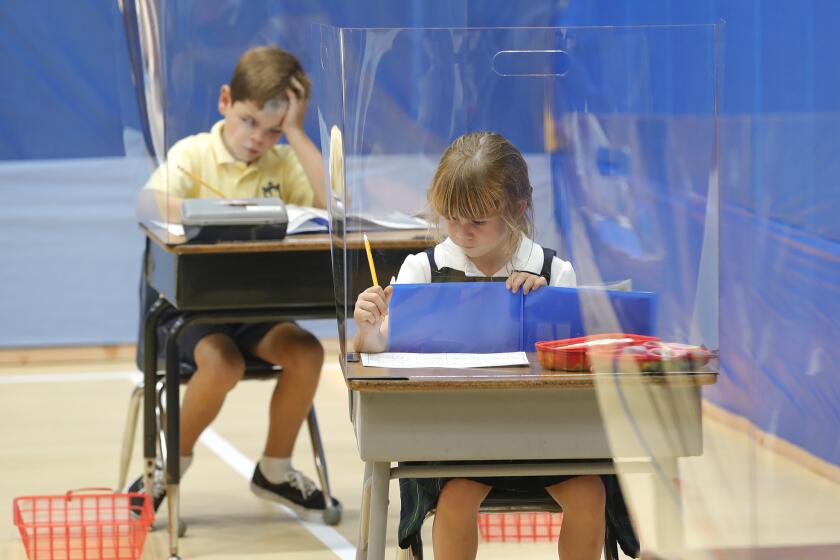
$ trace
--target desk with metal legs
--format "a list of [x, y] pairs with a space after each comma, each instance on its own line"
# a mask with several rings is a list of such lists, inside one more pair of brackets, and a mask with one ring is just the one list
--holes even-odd
[[[180, 469], [179, 458], [179, 370], [178, 347], [180, 336], [188, 326], [199, 323], [253, 322], [336, 317], [336, 298], [330, 254], [332, 240], [328, 234], [307, 234], [289, 237], [281, 241], [231, 242], [206, 245], [168, 244], [165, 233], [153, 227], [140, 225], [147, 237], [144, 270], [147, 282], [162, 295], [153, 305], [143, 326], [144, 346], [144, 471], [146, 488], [151, 491], [155, 460], [155, 382], [158, 348], [157, 333], [158, 321], [164, 311], [172, 308], [190, 313], [175, 322], [166, 340], [166, 475], [169, 528], [170, 558], [178, 558], [178, 521]], [[395, 274], [407, 255], [425, 250], [431, 243], [424, 231], [373, 232], [370, 236], [377, 250], [377, 265], [385, 279]], [[364, 259], [362, 238], [348, 240], [348, 258]], [[360, 275], [347, 279], [351, 291], [360, 291], [370, 285], [370, 280]]]
[[[554, 372], [541, 369], [534, 354], [529, 354], [530, 367], [463, 369], [395, 369], [364, 367], [358, 362], [345, 363], [345, 381], [351, 392], [351, 414], [360, 455], [365, 464], [361, 517], [357, 558], [380, 559], [384, 557], [389, 479], [413, 477], [573, 474], [605, 474], [614, 472], [613, 466], [597, 460], [654, 457], [656, 461], [622, 462], [621, 471], [664, 469], [670, 477], [676, 473], [676, 457], [702, 454], [701, 386], [716, 382], [715, 372], [669, 374], [664, 376], [632, 374]], [[616, 414], [622, 414], [621, 399], [645, 398], [653, 405], [645, 410], [634, 410], [634, 428], [644, 434], [644, 442], [608, 427], [603, 414], [615, 407]], [[661, 500], [663, 508], [671, 508], [656, 515], [666, 536], [677, 539], [682, 535], [679, 501]], [[535, 460], [532, 464], [460, 465], [456, 462], [488, 460]], [[431, 466], [391, 466], [400, 461], [446, 461], [451, 463]], [[547, 464], [543, 461], [570, 459], [592, 459], [588, 462]]]

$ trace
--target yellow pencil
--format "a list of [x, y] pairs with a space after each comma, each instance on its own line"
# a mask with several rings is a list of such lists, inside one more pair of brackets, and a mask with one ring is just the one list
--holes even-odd
[[212, 186], [200, 177], [192, 173], [179, 165], [177, 168], [186, 175], [215, 194], [221, 198], [225, 199], [227, 198], [224, 194], [214, 187]]
[[366, 233], [364, 233], [363, 236], [365, 248], [369, 265], [370, 271], [374, 285], [379, 286], [379, 284], [376, 272], [371, 249], [370, 243]]

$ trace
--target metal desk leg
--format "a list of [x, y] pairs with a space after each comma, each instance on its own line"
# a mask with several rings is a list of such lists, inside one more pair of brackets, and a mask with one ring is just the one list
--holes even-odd
[[309, 412], [307, 417], [308, 429], [311, 443], [314, 454], [316, 470], [324, 497], [325, 503], [325, 509], [321, 519], [328, 525], [335, 525], [339, 523], [342, 515], [342, 509], [334, 505], [334, 501], [332, 495], [327, 470], [326, 459], [318, 425], [317, 418], [314, 407], [312, 407]]
[[166, 478], [168, 513], [168, 523], [170, 559], [178, 559], [179, 488], [180, 476], [180, 436], [179, 367], [178, 342], [180, 335], [187, 323], [182, 315], [173, 325], [168, 335], [166, 345], [166, 370], [165, 377], [166, 399]]
[[365, 560], [367, 557], [370, 514], [370, 506], [373, 462], [365, 462], [360, 511], [358, 540], [357, 543], [356, 560]]
[[684, 531], [681, 487], [677, 462], [677, 458], [659, 458], [655, 459], [662, 471], [656, 475], [658, 479], [654, 481], [654, 494], [655, 522], [659, 552], [667, 555], [678, 554], [683, 550], [684, 542]]
[[368, 531], [369, 535], [367, 560], [383, 560], [385, 553], [385, 545], [387, 526], [388, 498], [390, 478], [390, 462], [374, 462], [372, 466], [372, 484], [370, 506], [370, 521]]
[[156, 385], [158, 345], [157, 341], [157, 334], [158, 322], [163, 311], [173, 307], [165, 299], [159, 298], [150, 308], [144, 323], [143, 332], [144, 339], [143, 366], [144, 381], [143, 394], [143, 435], [144, 457], [144, 486], [152, 501], [153, 485], [153, 476], [155, 467], [157, 430], [156, 415], [156, 406], [157, 398], [155, 392]]

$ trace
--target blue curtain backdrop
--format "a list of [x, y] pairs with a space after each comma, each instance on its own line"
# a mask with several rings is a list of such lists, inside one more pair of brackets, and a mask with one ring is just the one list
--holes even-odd
[[[683, 24], [724, 20], [722, 86], [719, 108], [721, 118], [720, 229], [720, 347], [724, 372], [719, 383], [703, 394], [731, 412], [744, 415], [763, 430], [793, 442], [830, 463], [840, 464], [840, 443], [827, 427], [840, 425], [840, 385], [835, 374], [840, 352], [834, 339], [840, 330], [840, 224], [835, 215], [840, 205], [840, 164], [836, 155], [840, 147], [840, 74], [836, 70], [840, 5], [829, 0], [801, 1], [771, 0], [700, 2], [655, 0], [643, 2], [619, 1], [571, 2], [558, 23], [573, 25]], [[671, 91], [662, 90], [652, 112], [691, 113], [691, 96], [674, 98]]]
[[[833, 216], [840, 205], [840, 74], [836, 70], [836, 53], [840, 51], [840, 3], [830, 0], [649, 0], [463, 1], [257, 1], [216, 3], [179, 0], [168, 5], [168, 52], [204, 53], [204, 58], [173, 60], [172, 70], [194, 73], [186, 89], [167, 92], [195, 109], [171, 131], [173, 137], [205, 129], [214, 118], [217, 87], [227, 80], [238, 52], [269, 37], [300, 54], [307, 69], [316, 63], [309, 36], [309, 23], [370, 27], [613, 25], [711, 23], [724, 19], [721, 98], [721, 203], [720, 338], [725, 376], [707, 393], [713, 401], [830, 462], [840, 465], [840, 444], [825, 426], [840, 425], [840, 390], [831, 373], [840, 359], [840, 351], [832, 339], [840, 329], [840, 222]], [[150, 168], [145, 158], [117, 3], [7, 0], [0, 4], [0, 71], [4, 77], [0, 97], [0, 250], [4, 258], [0, 273], [0, 347], [132, 343], [136, 332], [136, 291], [141, 241], [133, 220], [133, 199]], [[691, 113], [691, 99], [663, 90], [650, 110], [661, 113]], [[516, 141], [524, 151], [542, 138], [542, 131], [525, 131]], [[408, 96], [401, 109], [412, 115], [419, 101]], [[422, 72], [422, 59], [405, 65], [409, 72]], [[313, 138], [318, 138], [312, 114], [306, 123]], [[516, 118], [502, 111], [499, 119]]]

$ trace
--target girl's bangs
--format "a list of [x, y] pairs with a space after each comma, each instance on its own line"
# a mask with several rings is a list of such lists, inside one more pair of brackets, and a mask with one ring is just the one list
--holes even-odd
[[471, 183], [466, 185], [462, 182], [452, 177], [445, 178], [441, 177], [430, 193], [430, 205], [436, 214], [447, 219], [454, 218], [475, 220], [482, 219], [500, 214], [502, 209], [499, 203], [501, 198], [495, 188], [486, 184]]

